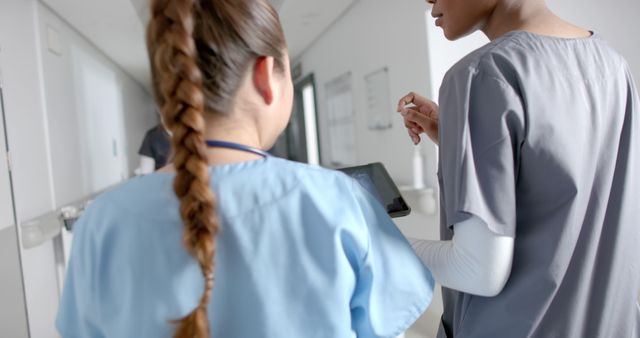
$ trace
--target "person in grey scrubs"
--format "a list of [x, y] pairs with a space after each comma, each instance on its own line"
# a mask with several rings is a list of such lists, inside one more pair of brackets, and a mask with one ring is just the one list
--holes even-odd
[[490, 43], [466, 56], [447, 73], [440, 89], [440, 106], [415, 93], [402, 97], [398, 106], [414, 144], [420, 142], [420, 134], [425, 133], [440, 146], [439, 176], [441, 189], [441, 241], [413, 241], [414, 248], [443, 287], [444, 311], [438, 337], [450, 337], [631, 338], [640, 338], [640, 309], [637, 298], [640, 287], [640, 100], [628, 64], [598, 34], [575, 26], [555, 16], [541, 0], [428, 0], [433, 5], [432, 14], [448, 39], [455, 40], [480, 28], [490, 39]]

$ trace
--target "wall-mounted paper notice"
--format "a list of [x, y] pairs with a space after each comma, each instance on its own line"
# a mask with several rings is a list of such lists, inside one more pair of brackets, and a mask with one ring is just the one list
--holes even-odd
[[346, 73], [331, 81], [325, 85], [327, 95], [328, 119], [328, 123], [330, 143], [330, 148], [331, 164], [335, 166], [346, 166], [354, 164], [356, 155], [355, 150], [354, 123], [354, 114], [353, 101], [351, 89], [351, 73]]
[[379, 130], [391, 128], [393, 116], [392, 107], [390, 101], [389, 73], [388, 68], [385, 67], [365, 76], [365, 80], [367, 93], [367, 109], [368, 125], [369, 129]]

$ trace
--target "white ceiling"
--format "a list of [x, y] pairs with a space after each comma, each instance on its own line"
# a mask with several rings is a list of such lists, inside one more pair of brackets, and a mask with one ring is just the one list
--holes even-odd
[[[144, 32], [146, 23], [149, 16], [147, 5], [149, 0], [41, 0], [82, 34], [146, 88], [150, 88], [150, 72], [146, 52]], [[296, 59], [308, 47], [357, 0], [271, 0], [279, 11], [289, 46], [291, 58]]]
[[328, 27], [340, 17], [350, 6], [358, 0], [283, 0], [279, 10], [280, 15], [292, 59], [299, 57], [314, 41], [326, 31]]
[[41, 0], [64, 19], [134, 78], [146, 88], [150, 88], [150, 73], [146, 50], [144, 28], [137, 12], [130, 0]]

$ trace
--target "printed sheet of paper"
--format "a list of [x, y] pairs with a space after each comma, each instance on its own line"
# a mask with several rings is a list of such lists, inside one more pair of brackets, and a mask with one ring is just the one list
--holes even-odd
[[368, 129], [379, 130], [387, 129], [392, 127], [393, 111], [390, 101], [389, 72], [387, 68], [385, 67], [365, 76], [365, 81], [367, 93], [367, 103]]
[[328, 115], [328, 122], [330, 142], [330, 148], [331, 164], [335, 166], [347, 166], [355, 163], [356, 151], [355, 147], [354, 124], [354, 111], [353, 98], [351, 88], [351, 74], [347, 73], [326, 84]]

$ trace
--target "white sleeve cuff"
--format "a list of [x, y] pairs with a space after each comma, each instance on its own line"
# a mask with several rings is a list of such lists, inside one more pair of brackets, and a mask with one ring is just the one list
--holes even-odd
[[489, 297], [497, 296], [503, 289], [510, 275], [514, 248], [514, 239], [510, 237], [497, 235], [490, 230], [484, 221], [474, 216], [467, 220], [454, 225], [455, 233], [451, 241], [434, 241], [410, 239], [413, 249], [423, 262], [431, 271], [436, 281], [445, 287], [459, 291], [480, 296]]
[[152, 158], [147, 156], [141, 155], [140, 158], [140, 163], [138, 168], [134, 171], [135, 175], [144, 175], [152, 173], [155, 171], [155, 160]]

